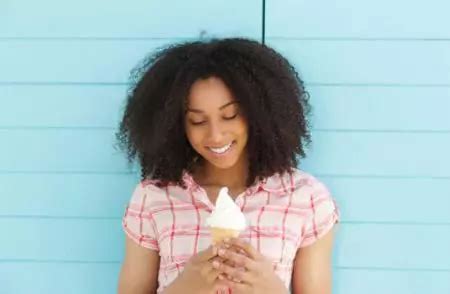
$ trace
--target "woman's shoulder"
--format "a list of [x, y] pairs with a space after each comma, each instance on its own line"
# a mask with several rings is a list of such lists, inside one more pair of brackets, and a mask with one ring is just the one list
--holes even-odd
[[293, 176], [295, 180], [295, 197], [292, 201], [303, 206], [307, 206], [311, 211], [316, 219], [327, 219], [332, 216], [334, 221], [338, 220], [340, 215], [338, 206], [332, 193], [326, 184], [313, 175], [299, 169], [295, 169]]
[[294, 186], [296, 190], [308, 188], [313, 190], [315, 192], [323, 192], [330, 193], [329, 189], [323, 181], [314, 175], [312, 174], [297, 168], [296, 168], [294, 169], [293, 170], [293, 176]]
[[337, 207], [335, 200], [329, 188], [319, 179], [310, 173], [297, 168], [292, 168], [291, 172], [286, 172], [281, 175], [274, 176], [269, 178], [266, 184], [266, 188], [286, 199], [285, 202], [294, 207], [308, 208], [321, 207], [328, 207], [329, 209], [333, 209]]
[[135, 193], [138, 198], [141, 197], [146, 194], [150, 193], [154, 193], [159, 194], [164, 193], [164, 187], [160, 185], [160, 181], [152, 179], [143, 179], [138, 182], [135, 186], [133, 196]]
[[145, 208], [150, 206], [152, 202], [159, 201], [166, 199], [166, 189], [159, 186], [159, 181], [150, 179], [143, 179], [138, 182], [134, 187], [131, 195], [129, 203], [130, 207], [137, 206], [135, 207]]
[[172, 184], [162, 184], [161, 180], [149, 179], [145, 179], [138, 182], [134, 188], [130, 200], [130, 206], [138, 206], [145, 209], [149, 209], [154, 208], [160, 206], [171, 205], [172, 202], [176, 202], [179, 200], [184, 200], [187, 196], [187, 190], [180, 185]]
[[266, 189], [276, 193], [282, 193], [286, 194], [290, 192], [301, 190], [327, 190], [327, 188], [323, 182], [311, 174], [307, 172], [297, 168], [291, 168], [291, 171], [286, 171], [281, 174], [278, 173], [272, 176], [267, 178], [264, 183], [264, 186]]
[[309, 185], [313, 186], [314, 185], [320, 184], [322, 183], [317, 177], [310, 173], [305, 171], [298, 168], [292, 168], [291, 170], [295, 185], [298, 186], [305, 185]]

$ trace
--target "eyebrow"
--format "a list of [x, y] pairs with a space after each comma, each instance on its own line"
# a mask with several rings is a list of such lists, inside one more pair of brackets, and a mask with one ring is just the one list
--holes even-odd
[[[219, 106], [219, 110], [221, 110], [225, 108], [230, 105], [238, 103], [238, 101], [232, 101], [230, 102], [229, 102], [225, 104], [220, 107]], [[186, 108], [188, 109], [186, 110], [191, 112], [198, 113], [204, 113], [204, 111], [197, 109]]]

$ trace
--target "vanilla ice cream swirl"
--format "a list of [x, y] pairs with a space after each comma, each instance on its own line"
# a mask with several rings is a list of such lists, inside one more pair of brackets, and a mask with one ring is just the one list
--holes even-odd
[[210, 216], [206, 220], [207, 226], [242, 231], [246, 228], [247, 224], [246, 219], [244, 215], [240, 209], [228, 193], [228, 187], [223, 187], [219, 192], [218, 199], [217, 197], [215, 207]]

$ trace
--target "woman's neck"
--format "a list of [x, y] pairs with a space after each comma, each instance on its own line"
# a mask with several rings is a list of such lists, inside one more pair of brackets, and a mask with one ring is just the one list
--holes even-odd
[[230, 168], [226, 169], [222, 169], [212, 165], [208, 163], [201, 165], [194, 173], [194, 178], [200, 186], [219, 187], [225, 186], [231, 189], [240, 189], [246, 187], [246, 183], [248, 175], [248, 161], [243, 157], [241, 161], [240, 159], [235, 165]]

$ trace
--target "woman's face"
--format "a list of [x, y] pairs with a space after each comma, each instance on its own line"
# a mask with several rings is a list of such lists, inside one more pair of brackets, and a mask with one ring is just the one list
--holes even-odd
[[238, 103], [234, 98], [232, 94], [223, 81], [216, 77], [211, 77], [206, 79], [198, 80], [192, 85], [188, 98], [188, 105], [185, 120], [185, 128], [188, 140], [193, 148], [209, 163], [219, 168], [226, 169], [232, 167], [241, 160], [243, 160], [244, 152], [248, 137], [248, 130], [247, 123], [241, 111]]

